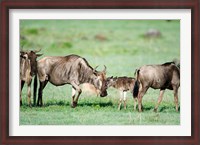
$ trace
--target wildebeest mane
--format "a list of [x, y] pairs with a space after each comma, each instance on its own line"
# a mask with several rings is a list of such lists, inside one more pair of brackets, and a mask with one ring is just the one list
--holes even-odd
[[175, 62], [171, 61], [173, 62], [167, 62], [161, 65], [166, 66], [173, 64], [175, 64]]
[[174, 61], [170, 62], [167, 62], [161, 65], [164, 66], [168, 66], [172, 64], [174, 64], [180, 71], [180, 62]]
[[93, 69], [89, 64], [85, 58], [82, 58], [88, 67], [92, 70], [93, 70]]
[[[94, 70], [93, 69], [86, 60], [85, 58], [80, 58], [83, 59], [79, 62], [78, 67], [79, 65], [79, 71], [78, 69], [79, 74], [79, 78], [81, 82], [86, 82], [84, 81], [91, 82], [92, 81], [90, 77], [93, 73]], [[95, 72], [97, 72], [96, 69]]]
[[86, 66], [90, 68], [92, 70], [94, 69], [89, 65], [88, 61], [84, 58], [74, 54], [70, 54], [72, 55], [65, 56], [65, 61], [68, 61], [69, 57], [69, 56], [76, 57], [76, 61], [78, 59], [82, 59]]

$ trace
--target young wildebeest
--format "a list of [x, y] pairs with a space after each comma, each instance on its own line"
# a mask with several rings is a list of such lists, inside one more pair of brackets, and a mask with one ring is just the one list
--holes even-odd
[[[40, 85], [38, 95], [38, 99], [37, 106], [42, 105], [42, 96], [43, 90], [45, 87], [48, 81], [52, 83], [53, 85], [57, 86], [61, 86], [67, 84], [73, 85], [72, 86], [72, 101], [71, 105], [72, 107], [76, 107], [79, 97], [82, 91], [80, 87], [80, 85], [84, 83], [88, 83], [93, 84], [96, 88], [100, 90], [100, 96], [103, 97], [107, 95], [106, 86], [106, 68], [104, 65], [105, 69], [101, 72], [97, 71], [91, 67], [85, 59], [77, 55], [69, 55], [64, 57], [60, 56], [56, 57], [57, 56], [51, 56], [45, 57], [38, 61], [38, 74], [40, 82]], [[76, 92], [78, 93], [76, 97]]]
[[[22, 105], [22, 91], [25, 81], [28, 87], [28, 93], [27, 91], [28, 99], [28, 103], [31, 108], [31, 84], [33, 76], [37, 74], [37, 57], [41, 56], [43, 54], [35, 54], [41, 50], [40, 48], [40, 50], [32, 51], [20, 51], [20, 79], [21, 83], [20, 100], [20, 105]], [[34, 103], [35, 105], [35, 100]]]
[[[123, 77], [113, 77], [115, 78], [111, 77], [107, 78], [107, 87], [111, 87], [111, 86], [117, 89], [118, 91], [119, 89], [120, 94], [120, 98], [118, 108], [118, 110], [120, 110], [121, 104], [123, 99], [124, 103], [124, 109], [126, 109], [126, 95], [127, 91], [131, 91], [131, 93], [134, 87], [135, 82], [135, 78], [129, 77], [125, 77], [125, 76]], [[135, 99], [134, 97], [135, 101], [134, 103], [136, 103], [136, 97]], [[136, 107], [136, 105], [133, 106]], [[136, 109], [135, 107], [134, 109]]]
[[150, 65], [142, 66], [140, 69], [136, 70], [137, 75], [136, 79], [136, 83], [134, 87], [133, 94], [134, 97], [138, 97], [138, 107], [140, 112], [142, 111], [141, 106], [142, 108], [142, 98], [148, 89], [150, 87], [154, 89], [160, 89], [160, 93], [157, 104], [156, 105], [154, 111], [156, 112], [158, 107], [162, 100], [165, 89], [173, 90], [174, 94], [174, 99], [176, 107], [176, 111], [178, 111], [178, 89], [180, 85], [180, 65], [176, 66], [174, 62], [169, 62], [159, 65]]

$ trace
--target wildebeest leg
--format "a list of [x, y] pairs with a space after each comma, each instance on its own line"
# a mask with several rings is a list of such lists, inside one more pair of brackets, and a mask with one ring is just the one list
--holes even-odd
[[77, 105], [78, 100], [80, 95], [82, 92], [82, 91], [79, 86], [79, 84], [78, 86], [75, 82], [71, 82], [71, 86], [72, 84], [73, 88], [75, 88], [75, 89], [78, 93], [76, 97], [71, 106], [73, 107], [71, 108], [75, 108]]
[[157, 112], [158, 107], [161, 102], [163, 98], [163, 93], [164, 95], [165, 90], [160, 90], [160, 95], [159, 95], [157, 103], [154, 109], [154, 112]]
[[175, 85], [173, 88], [174, 94], [174, 101], [176, 106], [176, 110], [178, 113], [178, 89]]
[[20, 94], [20, 107], [22, 104], [22, 91], [25, 81], [21, 80], [21, 86], [20, 84], [21, 89]]
[[123, 92], [124, 97], [123, 95], [124, 106], [124, 109], [126, 109], [126, 92]]
[[76, 94], [76, 91], [74, 87], [72, 87], [72, 99], [71, 106], [73, 106], [74, 99]]
[[134, 98], [134, 112], [136, 110], [137, 100], [137, 98]]
[[138, 106], [139, 112], [142, 112], [142, 98], [148, 89], [148, 87], [144, 87], [140, 88], [140, 90], [138, 96]]
[[120, 98], [118, 106], [118, 110], [120, 110], [123, 97], [123, 91], [118, 92], [120, 93]]
[[29, 107], [33, 107], [31, 105], [31, 80], [28, 84], [28, 101]]
[[34, 89], [33, 94], [34, 98], [33, 96], [34, 105], [35, 107], [36, 103], [36, 99], [37, 89], [37, 74], [34, 79]]
[[37, 106], [42, 106], [43, 105], [42, 98], [43, 90], [48, 82], [48, 80], [46, 80], [42, 82], [40, 80], [40, 85], [39, 89], [38, 96]]

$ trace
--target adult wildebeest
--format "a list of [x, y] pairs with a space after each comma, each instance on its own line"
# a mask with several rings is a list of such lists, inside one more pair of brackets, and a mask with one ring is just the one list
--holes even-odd
[[[118, 91], [119, 89], [120, 94], [120, 98], [118, 108], [118, 110], [120, 110], [121, 104], [123, 99], [124, 103], [124, 109], [126, 109], [126, 95], [127, 91], [131, 91], [132, 93], [134, 86], [135, 82], [135, 78], [129, 77], [123, 76], [125, 77], [113, 77], [115, 78], [111, 77], [107, 78], [107, 87], [111, 87], [112, 85], [112, 87], [117, 89]], [[136, 97], [135, 99], [134, 97], [135, 101], [134, 103], [136, 103]], [[136, 105], [133, 106], [136, 107]], [[135, 107], [134, 109], [136, 109]]]
[[136, 71], [136, 83], [134, 87], [133, 94], [134, 97], [138, 97], [138, 107], [140, 112], [142, 111], [141, 106], [142, 108], [142, 98], [148, 89], [150, 87], [154, 89], [160, 89], [160, 93], [157, 104], [156, 105], [154, 111], [157, 111], [157, 109], [162, 100], [165, 89], [173, 90], [174, 92], [174, 98], [176, 107], [176, 111], [178, 111], [178, 89], [180, 85], [180, 64], [176, 65], [175, 62], [169, 62], [159, 65], [147, 65], [143, 66], [137, 70]]
[[[61, 86], [67, 84], [73, 85], [72, 86], [72, 102], [71, 107], [76, 107], [79, 97], [82, 91], [79, 85], [83, 84], [84, 83], [88, 83], [93, 84], [96, 88], [100, 90], [100, 96], [103, 97], [107, 95], [106, 86], [106, 68], [104, 65], [105, 69], [101, 72], [97, 71], [91, 67], [85, 59], [77, 55], [69, 55], [67, 56], [51, 56], [45, 57], [39, 60], [38, 63], [38, 74], [40, 82], [40, 85], [38, 95], [38, 100], [37, 104], [38, 106], [43, 104], [42, 101], [42, 96], [43, 90], [48, 82], [48, 81], [52, 83], [53, 85], [57, 86]], [[76, 92], [78, 93], [76, 97]]]
[[[28, 93], [27, 91], [28, 99], [28, 103], [31, 108], [31, 84], [33, 76], [37, 74], [37, 57], [41, 56], [43, 54], [35, 54], [41, 50], [40, 48], [40, 50], [30, 51], [20, 51], [20, 79], [21, 83], [20, 98], [20, 105], [22, 105], [22, 91], [25, 81], [28, 87]], [[34, 102], [35, 104], [35, 101]]]

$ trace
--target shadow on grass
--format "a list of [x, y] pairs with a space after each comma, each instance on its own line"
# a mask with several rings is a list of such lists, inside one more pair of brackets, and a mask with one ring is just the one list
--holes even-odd
[[[164, 105], [160, 105], [158, 108], [157, 112], [175, 112], [176, 111], [175, 106], [168, 105], [170, 106]], [[153, 105], [143, 105], [142, 108], [143, 111], [152, 111], [150, 110], [154, 111], [154, 107], [156, 106]], [[180, 107], [179, 105], [178, 111], [180, 111]], [[138, 105], [137, 108], [138, 110]]]
[[[91, 102], [87, 101], [89, 102], [78, 102], [77, 107], [83, 107], [88, 106], [101, 108], [99, 107], [116, 107], [116, 104], [112, 104], [114, 103], [110, 101], [108, 102]], [[55, 101], [49, 101], [45, 103], [40, 107], [46, 107], [55, 105], [58, 106], [71, 106], [71, 102], [67, 102], [66, 100], [59, 100], [61, 101], [55, 100], [57, 101], [53, 100]], [[175, 112], [176, 110], [175, 111], [175, 106], [169, 105], [160, 105], [158, 108], [158, 112]], [[150, 104], [146, 104], [142, 106], [142, 110], [145, 111], [154, 111], [154, 107], [156, 106]], [[24, 104], [20, 107], [25, 108], [31, 108], [27, 105], [29, 104]], [[39, 107], [41, 106], [36, 106], [32, 105], [32, 107]], [[178, 109], [180, 112], [180, 105]], [[137, 111], [138, 109], [138, 104], [137, 106]]]
[[[165, 112], [169, 110], [170, 111], [171, 111], [175, 112], [176, 110], [175, 105], [174, 107], [172, 106], [163, 106], [157, 109], [159, 109], [159, 112]], [[180, 111], [180, 105], [178, 108], [178, 111]]]
[[111, 102], [99, 102], [101, 103], [95, 102], [87, 102], [85, 103], [78, 103], [77, 107], [78, 106], [82, 106], [80, 107], [87, 106], [95, 106], [104, 107], [113, 106], [113, 103]]
[[[96, 106], [103, 107], [114, 106], [114, 104], [110, 101], [108, 102], [83, 102], [85, 103], [80, 102], [80, 104], [78, 101], [77, 107], [80, 106], [80, 107], [89, 106]], [[62, 106], [71, 106], [71, 103], [70, 102], [62, 101], [49, 101], [45, 103], [44, 103], [42, 107], [46, 107], [55, 105]], [[41, 107], [39, 106], [31, 106], [34, 107]], [[29, 106], [27, 105], [22, 105], [27, 107]]]

